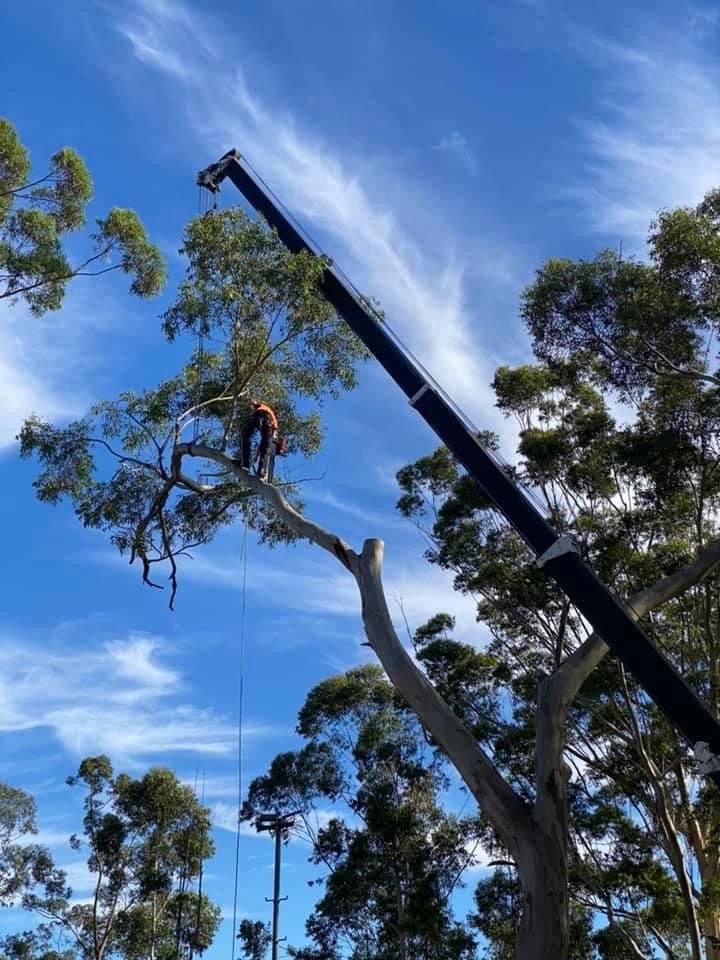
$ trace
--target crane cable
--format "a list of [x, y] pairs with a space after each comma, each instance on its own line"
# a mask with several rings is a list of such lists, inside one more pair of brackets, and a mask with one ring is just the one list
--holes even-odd
[[240, 635], [239, 664], [238, 728], [237, 747], [237, 811], [235, 845], [234, 874], [234, 886], [231, 960], [235, 960], [239, 871], [240, 822], [243, 788], [242, 772], [243, 750], [244, 677], [245, 643], [245, 625], [247, 582], [247, 560], [248, 518], [246, 513], [241, 551], [241, 561], [242, 565]]
[[333, 259], [325, 254], [322, 247], [307, 230], [293, 215], [246, 157], [242, 155], [241, 159], [253, 178], [259, 183], [278, 209], [316, 256], [326, 257], [330, 264], [330, 268], [348, 289], [365, 311], [373, 316], [382, 325], [396, 345], [413, 363], [417, 371], [433, 389], [446, 403], [475, 438], [491, 461], [523, 492], [543, 518], [547, 519], [548, 507], [528, 482], [517, 477], [513, 467], [498, 450], [494, 450], [480, 439], [480, 432], [474, 423], [437, 381], [392, 327], [384, 316], [366, 296], [362, 294], [356, 286]]

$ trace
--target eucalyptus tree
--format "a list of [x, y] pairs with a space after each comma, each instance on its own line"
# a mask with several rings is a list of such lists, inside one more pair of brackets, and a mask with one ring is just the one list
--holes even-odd
[[34, 798], [24, 790], [0, 782], [0, 908], [18, 904], [32, 889], [35, 883], [47, 877], [52, 868], [52, 860], [48, 851], [43, 845], [32, 841], [37, 832], [37, 810]]
[[[416, 719], [377, 665], [366, 665], [324, 680], [311, 690], [300, 712], [297, 730], [306, 743], [299, 750], [277, 755], [266, 774], [252, 781], [243, 813], [247, 820], [267, 810], [298, 814], [299, 833], [311, 843], [311, 860], [321, 872], [316, 881], [324, 889], [306, 926], [314, 947], [301, 949], [299, 956], [312, 949], [324, 957], [349, 956], [356, 960], [417, 960], [440, 957], [450, 960], [467, 960], [475, 956], [475, 939], [452, 913], [452, 893], [461, 885], [464, 871], [471, 864], [482, 833], [476, 817], [449, 815], [442, 810], [443, 794], [449, 784], [443, 756], [428, 744]], [[317, 814], [332, 803], [332, 816], [319, 822]]]
[[[569, 956], [569, 868], [581, 875], [589, 905], [603, 907], [627, 950], [675, 949], [675, 917], [683, 915], [691, 956], [701, 957], [704, 935], [714, 937], [715, 799], [695, 776], [694, 761], [620, 667], [605, 660], [607, 648], [535, 566], [525, 548], [443, 450], [436, 455], [449, 507], [438, 510], [437, 523], [457, 526], [457, 580], [482, 596], [478, 611], [499, 638], [503, 666], [488, 668], [480, 693], [499, 683], [514, 733], [525, 749], [505, 757], [504, 731], [479, 735], [472, 712], [459, 714], [408, 653], [394, 630], [382, 586], [382, 541], [367, 540], [360, 551], [301, 515], [293, 490], [261, 482], [232, 460], [246, 396], [258, 393], [278, 406], [291, 451], [307, 455], [318, 449], [321, 435], [313, 403], [353, 385], [362, 350], [319, 293], [323, 260], [284, 251], [275, 235], [238, 213], [226, 212], [192, 222], [186, 234], [189, 276], [164, 321], [169, 338], [192, 332], [201, 339], [185, 366], [156, 389], [99, 405], [88, 418], [61, 429], [33, 418], [21, 431], [22, 452], [39, 456], [38, 496], [49, 503], [68, 496], [84, 525], [105, 530], [119, 550], [141, 560], [146, 583], [155, 564], [164, 563], [175, 588], [179, 553], [210, 540], [222, 525], [242, 516], [269, 542], [305, 537], [332, 555], [358, 582], [365, 631], [390, 680], [459, 773], [517, 869], [520, 897], [515, 951], [520, 958]], [[715, 578], [720, 552], [715, 526], [718, 501], [717, 385], [713, 339], [718, 323], [720, 193], [711, 193], [697, 208], [662, 214], [650, 230], [650, 262], [625, 261], [606, 251], [589, 263], [549, 261], [524, 296], [522, 308], [538, 363], [531, 367], [499, 371], [495, 381], [500, 407], [522, 420], [519, 476], [537, 488], [559, 529], [576, 537], [580, 548], [686, 673], [713, 704], [715, 677]], [[644, 877], [629, 885], [607, 871], [597, 843], [582, 857], [569, 824], [569, 804], [587, 788], [595, 796], [594, 773], [577, 761], [578, 781], [569, 781], [569, 764], [581, 749], [606, 748], [602, 735], [616, 727], [630, 781], [654, 806], [656, 819], [646, 825], [662, 838], [678, 889], [664, 900], [668, 922], [646, 915]], [[402, 476], [407, 514], [422, 512], [428, 476], [423, 462]], [[682, 863], [684, 835], [706, 865], [704, 893]], [[624, 402], [627, 425], [617, 424], [607, 398]], [[209, 462], [220, 468], [218, 484], [202, 478]], [[584, 717], [584, 699], [608, 706]], [[191, 477], [186, 462], [200, 465], [199, 476]], [[627, 831], [638, 825], [626, 809]], [[436, 488], [430, 476], [430, 511]]]
[[94, 276], [117, 270], [129, 275], [131, 293], [149, 298], [160, 292], [167, 280], [164, 261], [157, 247], [150, 243], [140, 220], [133, 210], [114, 208], [104, 218], [96, 219], [92, 248], [73, 263], [64, 245], [66, 235], [82, 228], [86, 222], [86, 209], [93, 195], [92, 179], [80, 156], [70, 147], [61, 148], [50, 159], [47, 171], [39, 176], [31, 171], [30, 152], [22, 145], [15, 128], [8, 120], [0, 118], [0, 300], [24, 301], [35, 316], [60, 308], [69, 281], [77, 277]]
[[43, 919], [45, 933], [59, 936], [70, 951], [86, 960], [110, 958], [166, 960], [204, 951], [212, 941], [220, 921], [221, 910], [204, 895], [190, 888], [199, 878], [203, 864], [214, 852], [209, 811], [199, 803], [192, 789], [180, 783], [173, 772], [156, 766], [137, 779], [125, 774], [115, 775], [110, 760], [104, 756], [85, 758], [67, 784], [84, 789], [83, 833], [70, 836], [71, 848], [85, 855], [92, 891], [88, 900], [76, 900], [68, 887], [55, 881], [39, 885], [23, 897], [23, 905]]

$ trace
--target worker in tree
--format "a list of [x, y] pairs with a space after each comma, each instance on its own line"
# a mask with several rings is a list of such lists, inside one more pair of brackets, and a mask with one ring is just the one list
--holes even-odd
[[242, 431], [242, 466], [249, 471], [250, 467], [253, 434], [257, 431], [260, 435], [260, 441], [257, 454], [258, 462], [258, 468], [257, 473], [260, 479], [265, 480], [267, 475], [268, 463], [271, 446], [276, 444], [278, 436], [278, 421], [276, 415], [270, 406], [258, 400], [251, 400], [251, 412]]

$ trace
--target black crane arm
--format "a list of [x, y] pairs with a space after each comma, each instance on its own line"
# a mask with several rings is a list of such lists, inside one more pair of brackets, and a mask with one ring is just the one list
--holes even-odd
[[[691, 745], [707, 744], [710, 756], [705, 771], [720, 787], [720, 724], [684, 680], [579, 555], [569, 538], [559, 537], [488, 450], [481, 444], [470, 422], [412, 357], [398, 344], [370, 305], [353, 290], [326, 257], [327, 266], [322, 284], [323, 294], [403, 391], [416, 410], [535, 553], [539, 565], [558, 583], [562, 590]], [[305, 250], [322, 257], [300, 233], [268, 190], [250, 173], [239, 152], [232, 150], [198, 175], [197, 184], [215, 193], [224, 179], [228, 178], [276, 232], [290, 252]]]

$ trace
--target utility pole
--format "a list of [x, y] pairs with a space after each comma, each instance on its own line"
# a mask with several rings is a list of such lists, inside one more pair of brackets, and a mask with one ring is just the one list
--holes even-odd
[[297, 813], [285, 814], [273, 813], [275, 814], [260, 814], [254, 823], [258, 832], [266, 831], [274, 834], [275, 842], [274, 867], [274, 892], [272, 898], [265, 898], [266, 902], [272, 902], [273, 906], [272, 925], [272, 960], [278, 960], [278, 946], [280, 941], [279, 932], [279, 905], [282, 900], [287, 900], [287, 897], [280, 897], [281, 844], [283, 836], [293, 825]]

